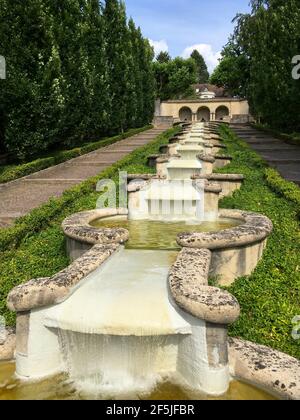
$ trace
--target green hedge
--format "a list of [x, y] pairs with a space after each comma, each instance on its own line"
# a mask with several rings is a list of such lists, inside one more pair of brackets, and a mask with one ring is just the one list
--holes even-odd
[[298, 195], [294, 187], [267, 168], [265, 163], [246, 143], [242, 141], [227, 127], [221, 127], [221, 134], [228, 149], [228, 153], [233, 156], [233, 162], [218, 172], [237, 173], [245, 174], [245, 180], [241, 190], [235, 192], [233, 197], [228, 197], [222, 200], [221, 207], [239, 209], [261, 213], [269, 217], [274, 225], [274, 230], [269, 239], [263, 258], [252, 275], [238, 279], [228, 290], [236, 296], [241, 306], [241, 317], [230, 329], [230, 335], [239, 337], [278, 349], [300, 359], [300, 341], [296, 341], [291, 337], [293, 326], [292, 321], [295, 316], [300, 315], [300, 246], [299, 223], [297, 216], [299, 209]]
[[273, 136], [284, 141], [285, 142], [289, 144], [295, 145], [299, 145], [300, 147], [300, 135], [299, 133], [289, 134], [279, 132], [269, 127], [262, 124], [252, 124], [253, 127], [257, 129]]
[[96, 177], [92, 178], [65, 192], [62, 197], [52, 200], [48, 203], [36, 209], [26, 216], [18, 220], [15, 226], [5, 230], [0, 230], [0, 315], [4, 316], [8, 325], [14, 326], [15, 320], [15, 315], [6, 309], [6, 297], [10, 290], [14, 287], [33, 278], [47, 277], [53, 275], [67, 266], [69, 262], [65, 250], [65, 239], [61, 227], [61, 223], [64, 218], [76, 212], [95, 208], [96, 202], [99, 195], [96, 191], [95, 187], [98, 180], [108, 178], [118, 182], [119, 170], [126, 171], [130, 173], [148, 173], [147, 156], [158, 152], [160, 146], [167, 143], [180, 129], [176, 128], [167, 131], [159, 136], [151, 143], [135, 151]]
[[10, 165], [5, 169], [2, 172], [0, 176], [0, 183], [5, 183], [31, 174], [35, 172], [40, 171], [67, 161], [74, 158], [81, 156], [96, 150], [107, 146], [152, 128], [153, 126], [149, 125], [138, 129], [132, 129], [123, 134], [109, 138], [107, 138], [94, 142], [86, 144], [80, 147], [69, 150], [57, 152], [52, 156], [38, 159], [31, 162], [18, 165]]
[[266, 181], [270, 187], [277, 193], [283, 196], [287, 199], [293, 202], [297, 205], [299, 209], [300, 214], [300, 189], [295, 183], [284, 180], [281, 176], [276, 170], [271, 168], [266, 168], [265, 173]]

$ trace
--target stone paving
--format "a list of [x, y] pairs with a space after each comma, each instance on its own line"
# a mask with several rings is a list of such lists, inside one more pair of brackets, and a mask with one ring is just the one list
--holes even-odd
[[35, 208], [46, 202], [52, 197], [59, 197], [64, 191], [85, 180], [100, 173], [107, 168], [138, 148], [150, 142], [157, 136], [162, 133], [165, 129], [152, 129], [111, 145], [53, 167], [37, 172], [26, 177], [4, 184], [0, 184], [0, 227], [6, 227], [14, 223], [15, 219], [26, 214]]
[[266, 160], [270, 166], [275, 168], [280, 173], [282, 177], [299, 185], [300, 187], [300, 146], [292, 145], [285, 143], [281, 140], [274, 138], [255, 129], [248, 126], [236, 125], [231, 127], [238, 136], [246, 142]]

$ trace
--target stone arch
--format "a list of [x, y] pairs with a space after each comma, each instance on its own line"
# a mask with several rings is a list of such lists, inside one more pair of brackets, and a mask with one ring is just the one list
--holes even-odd
[[228, 108], [227, 107], [223, 105], [224, 106], [219, 106], [216, 110], [216, 120], [223, 120], [227, 117], [229, 117], [230, 113]]
[[200, 121], [206, 122], [210, 121], [211, 117], [211, 113], [209, 108], [205, 106], [203, 106], [199, 108], [197, 114], [197, 120]]
[[188, 107], [184, 107], [180, 109], [179, 113], [179, 117], [181, 121], [192, 121], [192, 110]]

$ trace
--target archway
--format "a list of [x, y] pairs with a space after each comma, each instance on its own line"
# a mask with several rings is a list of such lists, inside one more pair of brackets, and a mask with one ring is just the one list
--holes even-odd
[[206, 122], [210, 121], [210, 114], [211, 116], [210, 109], [207, 107], [201, 107], [198, 109], [197, 116], [197, 120], [199, 121]]
[[192, 113], [191, 109], [187, 107], [184, 107], [180, 109], [179, 113], [179, 117], [181, 121], [192, 121]]
[[223, 120], [230, 115], [229, 109], [225, 106], [221, 106], [217, 108], [216, 113], [216, 120], [222, 121]]

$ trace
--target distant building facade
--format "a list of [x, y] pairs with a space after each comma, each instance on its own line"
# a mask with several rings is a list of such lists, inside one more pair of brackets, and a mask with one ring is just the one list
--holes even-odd
[[175, 122], [182, 121], [194, 122], [223, 121], [235, 123], [248, 123], [251, 119], [248, 101], [240, 98], [227, 96], [225, 90], [216, 86], [207, 84], [194, 85], [195, 93], [198, 98], [194, 99], [171, 100], [160, 102], [156, 101], [155, 121], [156, 125], [163, 125], [164, 122], [169, 125], [171, 121]]

